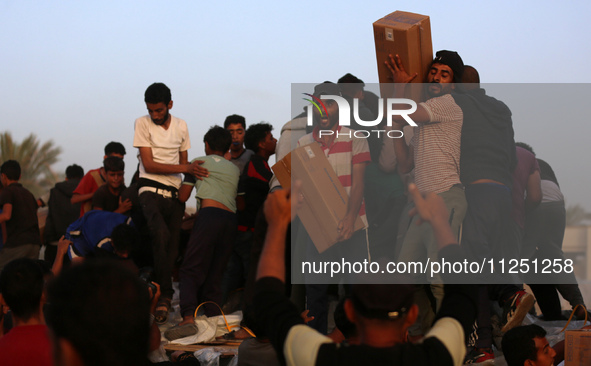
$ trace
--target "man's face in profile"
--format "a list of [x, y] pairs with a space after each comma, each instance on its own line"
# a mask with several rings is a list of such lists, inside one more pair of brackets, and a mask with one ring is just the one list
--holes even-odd
[[556, 353], [550, 345], [545, 337], [541, 338], [539, 337], [534, 338], [537, 353], [537, 357], [536, 361], [531, 360], [527, 360], [526, 363], [530, 362], [531, 364], [528, 366], [550, 366], [554, 365], [554, 360]]

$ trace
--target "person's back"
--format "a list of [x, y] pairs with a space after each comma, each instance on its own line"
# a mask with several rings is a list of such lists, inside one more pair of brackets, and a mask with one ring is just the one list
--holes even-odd
[[48, 289], [49, 304], [46, 314], [48, 325], [51, 331], [56, 360], [61, 364], [69, 364], [75, 360], [85, 366], [134, 366], [147, 365], [150, 320], [149, 315], [150, 300], [147, 286], [133, 273], [114, 262], [103, 260], [85, 261], [85, 262], [62, 272], [50, 285]]
[[72, 204], [71, 199], [74, 191], [84, 174], [82, 167], [74, 164], [66, 168], [66, 180], [58, 183], [51, 189], [48, 204], [48, 214], [43, 235], [43, 241], [46, 246], [45, 256], [46, 260], [53, 262], [57, 244], [61, 236], [65, 234], [67, 227], [79, 217], [80, 209], [80, 203]]
[[[212, 301], [220, 305], [222, 300], [221, 279], [231, 253], [236, 235], [236, 204], [235, 200], [240, 172], [238, 167], [224, 158], [224, 154], [229, 149], [232, 142], [232, 137], [229, 131], [219, 126], [213, 126], [204, 136], [205, 149], [207, 156], [198, 159], [203, 162], [203, 166], [208, 170], [209, 174], [201, 180], [196, 180], [192, 175], [186, 175], [185, 180], [179, 192], [179, 200], [184, 203], [188, 198], [194, 185], [196, 192], [198, 214], [193, 226], [179, 273], [180, 281], [180, 304], [183, 321], [180, 325], [192, 331], [193, 316], [198, 305], [205, 301]], [[206, 315], [217, 315], [217, 308], [205, 306]], [[165, 334], [169, 339], [174, 338], [169, 333]]]
[[7, 366], [47, 366], [52, 364], [51, 350], [47, 327], [42, 313], [42, 296], [44, 285], [43, 270], [33, 259], [21, 258], [13, 261], [6, 265], [0, 275], [0, 304], [7, 306], [12, 310], [14, 327], [0, 339], [0, 365]]
[[461, 140], [460, 177], [463, 184], [468, 184], [480, 179], [490, 179], [501, 183], [506, 186], [511, 187], [511, 173], [515, 163], [515, 155], [511, 112], [504, 103], [485, 94], [485, 90], [479, 88], [463, 93], [453, 93], [454, 100], [462, 109], [464, 116], [464, 122], [462, 126]]
[[2, 180], [4, 187], [0, 195], [0, 207], [2, 207], [2, 212], [0, 215], [0, 223], [5, 222], [6, 226], [6, 241], [3, 247], [0, 251], [0, 269], [4, 267], [7, 263], [14, 259], [23, 257], [37, 259], [41, 243], [37, 215], [37, 203], [33, 195], [19, 183], [21, 172], [19, 163], [13, 160], [9, 160], [4, 163], [0, 169]]

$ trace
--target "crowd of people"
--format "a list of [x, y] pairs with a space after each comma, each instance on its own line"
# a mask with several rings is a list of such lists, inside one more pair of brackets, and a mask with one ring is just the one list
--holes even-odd
[[[150, 85], [143, 96], [149, 114], [136, 119], [133, 147], [138, 149], [139, 165], [128, 187], [124, 181], [126, 148], [116, 141], [105, 145], [103, 166], [85, 173], [77, 164], [67, 167], [65, 181], [56, 184], [46, 199], [36, 199], [20, 182], [20, 163], [11, 159], [1, 164], [0, 219], [2, 226], [0, 257], [0, 365], [149, 365], [148, 354], [160, 346], [160, 326], [172, 321], [173, 281], [178, 281], [181, 321], [163, 332], [169, 342], [198, 333], [195, 317], [219, 315], [218, 308], [235, 298], [244, 315], [240, 329], [224, 337], [240, 341], [238, 365], [350, 365], [364, 363], [403, 365], [460, 365], [494, 360], [491, 314], [494, 301], [501, 307], [502, 348], [509, 365], [550, 365], [561, 357], [560, 346], [550, 347], [541, 328], [519, 326], [537, 298], [544, 320], [564, 320], [558, 292], [571, 304], [578, 317], [585, 318], [584, 300], [572, 272], [543, 280], [534, 275], [509, 276], [496, 270], [485, 282], [460, 285], [462, 277], [448, 273], [426, 278], [422, 273], [393, 278], [390, 284], [366, 284], [341, 278], [339, 311], [334, 312], [336, 328], [331, 329], [329, 300], [337, 287], [304, 273], [305, 286], [292, 286], [290, 279], [302, 261], [411, 261], [445, 259], [452, 262], [515, 259], [565, 259], [561, 248], [565, 227], [564, 197], [550, 164], [536, 158], [530, 145], [515, 142], [511, 112], [503, 102], [485, 94], [475, 68], [465, 65], [457, 52], [438, 51], [424, 79], [424, 99], [409, 116], [418, 126], [412, 128], [402, 114], [383, 120], [372, 129], [404, 131], [396, 139], [385, 133], [360, 138], [354, 133], [361, 125], [340, 126], [340, 109], [334, 95], [356, 104], [357, 117], [366, 122], [385, 115], [375, 94], [365, 90], [363, 82], [351, 74], [315, 86], [312, 97], [323, 106], [306, 110], [284, 125], [278, 142], [271, 125], [263, 122], [247, 126], [244, 116], [229, 115], [222, 126], [212, 126], [203, 136], [205, 156], [189, 159], [189, 124], [169, 113], [173, 106], [171, 91], [163, 82]], [[337, 226], [338, 243], [320, 252], [296, 216], [300, 206], [307, 204], [300, 181], [282, 188], [270, 168], [269, 159], [274, 153], [279, 161], [295, 148], [317, 143], [347, 194], [347, 205]], [[394, 82], [390, 98], [404, 98], [417, 75], [408, 75], [397, 54], [386, 61]], [[39, 231], [37, 208], [46, 204], [49, 210], [43, 234]], [[198, 203], [196, 215], [187, 216], [184, 205], [193, 195]], [[176, 363], [199, 364], [191, 354], [181, 354]], [[524, 282], [530, 285], [533, 294], [524, 290]], [[41, 245], [45, 247], [43, 259], [39, 259]], [[359, 219], [364, 229], [354, 230]], [[305, 291], [304, 301], [296, 294]]]

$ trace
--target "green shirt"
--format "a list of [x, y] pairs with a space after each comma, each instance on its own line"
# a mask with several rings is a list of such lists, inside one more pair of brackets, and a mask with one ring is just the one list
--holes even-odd
[[[218, 155], [207, 155], [209, 156], [200, 157], [193, 160], [204, 160], [202, 167], [206, 168], [209, 172], [209, 176], [200, 180], [195, 183], [197, 204], [197, 211], [200, 207], [200, 200], [205, 199], [212, 199], [224, 205], [235, 213], [236, 211], [236, 200], [237, 190], [240, 173], [239, 169], [233, 163]], [[182, 183], [190, 185], [193, 183], [187, 182]]]

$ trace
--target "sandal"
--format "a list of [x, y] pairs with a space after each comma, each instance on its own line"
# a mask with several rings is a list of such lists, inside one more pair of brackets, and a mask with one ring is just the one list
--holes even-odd
[[252, 338], [252, 336], [248, 331], [243, 328], [241, 328], [237, 330], [232, 330], [232, 331], [216, 338], [216, 340], [238, 341], [241, 341], [248, 338]]
[[198, 330], [197, 326], [194, 324], [185, 324], [181, 325], [178, 325], [170, 328], [164, 332], [164, 337], [170, 341], [172, 341], [180, 338], [184, 338], [193, 335], [197, 334]]
[[161, 299], [158, 303], [155, 310], [154, 315], [154, 321], [159, 325], [165, 324], [167, 321], [171, 306], [171, 300], [169, 299]]

